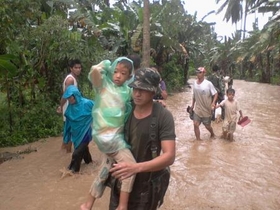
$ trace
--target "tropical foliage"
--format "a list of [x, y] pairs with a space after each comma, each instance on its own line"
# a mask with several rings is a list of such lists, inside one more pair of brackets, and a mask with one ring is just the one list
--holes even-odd
[[[226, 38], [223, 46], [225, 55], [231, 59], [228, 61], [219, 58], [215, 60], [222, 64], [224, 70], [226, 70], [228, 74], [232, 74], [233, 77], [268, 83], [274, 83], [279, 84], [279, 77], [280, 73], [279, 68], [279, 37], [280, 1], [278, 0], [273, 1], [253, 0], [238, 0], [240, 1], [232, 0], [216, 0], [216, 3], [223, 2], [219, 12], [226, 8], [225, 18], [227, 21], [232, 20], [232, 23], [236, 23], [243, 20], [243, 29], [238, 30], [235, 37], [227, 39]], [[255, 12], [263, 13], [272, 12], [272, 18], [261, 31], [258, 27], [258, 19], [255, 20], [253, 31], [246, 31], [246, 15]], [[245, 38], [247, 32], [249, 36]], [[243, 34], [242, 39], [241, 38], [241, 33]]]
[[[249, 0], [245, 1], [225, 0], [220, 10], [226, 9], [225, 20], [235, 23], [241, 20], [247, 21], [243, 16], [253, 11], [267, 12], [272, 11], [274, 15], [261, 31], [257, 25], [257, 20], [253, 31], [247, 32], [245, 27], [237, 32], [231, 37], [219, 38], [214, 30], [215, 23], [208, 23], [197, 19], [196, 15], [190, 15], [187, 11], [188, 7], [179, 0], [155, 1], [141, 0], [130, 2], [124, 0], [115, 2], [94, 0], [24, 0], [0, 0], [0, 14], [2, 18], [0, 25], [0, 107], [1, 111], [0, 132], [0, 146], [15, 145], [34, 141], [39, 138], [61, 134], [62, 126], [62, 118], [54, 112], [61, 95], [61, 84], [68, 71], [67, 64], [70, 59], [78, 58], [83, 62], [83, 73], [79, 79], [80, 88], [86, 97], [93, 97], [87, 79], [87, 71], [91, 65], [105, 59], [112, 59], [132, 53], [139, 53], [143, 59], [142, 66], [155, 65], [160, 66], [162, 77], [166, 82], [169, 91], [180, 90], [187, 82], [189, 77], [197, 66], [204, 66], [209, 69], [215, 63], [219, 64], [227, 75], [237, 78], [279, 84], [280, 80], [279, 39], [279, 1], [269, 1]], [[248, 35], [244, 37], [245, 30]], [[214, 14], [210, 11], [208, 15]]]

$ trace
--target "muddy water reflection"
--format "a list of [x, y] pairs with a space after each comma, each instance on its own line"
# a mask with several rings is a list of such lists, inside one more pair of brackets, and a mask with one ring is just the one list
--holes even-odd
[[[203, 126], [200, 125], [202, 142], [195, 141], [195, 136], [193, 131], [192, 122], [189, 118], [185, 110], [187, 106], [191, 104], [191, 89], [187, 90], [169, 97], [167, 103], [175, 118], [177, 141], [177, 155], [175, 163], [172, 167], [172, 180], [166, 197], [164, 206], [160, 209], [176, 210], [195, 209], [252, 209], [257, 210], [276, 209], [280, 209], [280, 114], [280, 87], [263, 84], [234, 80], [234, 86], [236, 93], [236, 97], [240, 103], [244, 115], [248, 115], [252, 121], [250, 124], [243, 128], [238, 126], [234, 136], [235, 142], [228, 142], [219, 138], [213, 140], [209, 140], [209, 134]], [[221, 135], [221, 123], [217, 124], [213, 123], [214, 131], [217, 136]]]

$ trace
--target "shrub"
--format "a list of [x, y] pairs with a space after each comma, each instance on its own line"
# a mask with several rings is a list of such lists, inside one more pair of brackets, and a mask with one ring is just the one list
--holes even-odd
[[41, 138], [44, 138], [61, 134], [63, 124], [62, 120], [62, 116], [56, 113], [56, 107], [46, 100], [41, 101], [34, 104], [30, 104], [22, 108], [11, 106], [11, 110], [12, 115], [9, 117], [9, 111], [7, 107], [2, 102], [0, 109], [1, 113], [0, 122], [0, 126], [1, 130], [0, 135], [0, 147], [13, 146], [20, 145], [28, 143], [33, 142]]

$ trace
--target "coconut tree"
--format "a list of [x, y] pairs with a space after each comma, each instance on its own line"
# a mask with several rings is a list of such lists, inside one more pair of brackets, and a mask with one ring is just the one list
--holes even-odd
[[[226, 7], [226, 11], [224, 16], [224, 20], [228, 21], [231, 20], [232, 24], [235, 24], [241, 20], [243, 15], [243, 11], [242, 4], [243, 0], [224, 0], [217, 12], [218, 13], [219, 13], [225, 9]], [[217, 4], [221, 2], [221, 0], [216, 0], [216, 2]]]

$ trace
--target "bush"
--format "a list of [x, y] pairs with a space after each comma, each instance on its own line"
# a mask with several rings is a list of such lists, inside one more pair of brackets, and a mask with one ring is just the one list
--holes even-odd
[[169, 62], [163, 65], [163, 70], [162, 75], [161, 75], [166, 84], [168, 91], [173, 91], [180, 90], [181, 88], [184, 84], [184, 79], [183, 70], [181, 66], [176, 64], [177, 61], [174, 59]]
[[44, 138], [61, 134], [63, 124], [62, 120], [62, 116], [56, 113], [56, 107], [49, 102], [45, 100], [41, 100], [38, 104], [31, 104], [27, 106], [22, 108], [11, 106], [11, 116], [9, 115], [9, 111], [7, 107], [2, 102], [0, 109], [1, 113], [0, 122], [0, 126], [1, 130], [0, 135], [0, 147], [15, 146], [33, 142], [41, 138]]
[[280, 85], [280, 76], [276, 75], [272, 77], [271, 80], [271, 84]]

